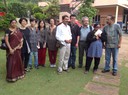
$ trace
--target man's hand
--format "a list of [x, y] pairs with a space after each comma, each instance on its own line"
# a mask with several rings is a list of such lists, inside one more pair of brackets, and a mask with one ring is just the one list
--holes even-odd
[[77, 49], [78, 47], [78, 43], [77, 42], [75, 46], [76, 46]]
[[118, 44], [118, 48], [121, 48], [121, 44]]
[[69, 44], [70, 42], [71, 44], [71, 40], [65, 40], [65, 42]]

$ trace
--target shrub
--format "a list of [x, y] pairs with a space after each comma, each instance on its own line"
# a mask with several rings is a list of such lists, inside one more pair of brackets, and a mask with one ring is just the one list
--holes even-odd
[[3, 17], [1, 18], [0, 23], [0, 29], [3, 30], [7, 29], [9, 26], [9, 24], [10, 20], [15, 19], [17, 18], [13, 15], [14, 14], [9, 13], [7, 14]]

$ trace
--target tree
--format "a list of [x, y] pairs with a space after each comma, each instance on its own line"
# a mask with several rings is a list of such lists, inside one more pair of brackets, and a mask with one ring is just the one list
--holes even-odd
[[8, 13], [3, 17], [2, 18], [0, 21], [0, 29], [4, 30], [8, 28], [10, 21], [10, 20], [15, 19], [17, 18], [13, 15], [14, 14]]
[[38, 5], [31, 3], [26, 3], [27, 12], [28, 11], [30, 11], [30, 14], [33, 15], [34, 13], [33, 12], [33, 8]]
[[51, 2], [47, 4], [49, 5], [43, 9], [43, 13], [46, 15], [47, 19], [51, 18], [55, 18], [59, 16], [60, 8], [58, 1], [59, 2], [58, 0], [51, 0]]
[[38, 6], [34, 6], [32, 10], [33, 13], [42, 13], [43, 12], [41, 8], [41, 7]]
[[9, 13], [13, 13], [16, 17], [26, 17], [27, 15], [27, 10], [26, 5], [22, 3], [17, 2], [15, 3], [11, 3], [9, 4], [8, 9]]
[[45, 15], [41, 13], [35, 13], [34, 16], [36, 19], [41, 20], [43, 19], [44, 20], [47, 18], [46, 15]]
[[6, 9], [3, 3], [1, 1], [0, 4], [0, 12], [5, 12], [6, 10]]
[[37, 3], [40, 1], [43, 1], [41, 0], [18, 0], [18, 1], [26, 3], [30, 2]]
[[98, 11], [96, 8], [92, 7], [92, 1], [94, 0], [84, 0], [83, 3], [79, 9], [78, 18], [80, 19], [85, 16], [89, 17], [90, 21], [90, 23], [92, 23], [92, 19], [95, 15], [96, 17], [96, 15]]

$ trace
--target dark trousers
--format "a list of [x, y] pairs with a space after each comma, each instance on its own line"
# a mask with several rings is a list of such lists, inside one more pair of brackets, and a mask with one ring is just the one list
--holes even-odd
[[84, 53], [86, 56], [87, 45], [85, 41], [80, 41], [79, 44], [79, 66], [83, 66], [83, 59]]
[[[86, 61], [85, 70], [88, 71], [89, 71], [93, 58], [91, 57], [85, 57], [87, 58]], [[96, 58], [95, 56], [94, 61], [94, 65], [93, 70], [97, 70], [100, 62], [100, 58]]]
[[22, 61], [24, 65], [24, 68], [27, 68], [29, 59], [29, 55], [31, 54], [28, 53], [21, 53]]
[[52, 51], [54, 50], [48, 50], [49, 58], [50, 64], [55, 64], [56, 62], [57, 54], [57, 50]]
[[76, 52], [77, 48], [75, 46], [71, 46], [70, 57], [69, 56], [68, 66], [75, 66], [76, 56]]
[[45, 65], [46, 57], [46, 48], [40, 48], [38, 51], [38, 65], [42, 66]]

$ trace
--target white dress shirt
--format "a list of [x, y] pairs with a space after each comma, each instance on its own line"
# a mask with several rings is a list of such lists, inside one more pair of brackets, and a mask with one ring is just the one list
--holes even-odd
[[72, 38], [71, 30], [69, 25], [64, 25], [63, 23], [61, 24], [57, 27], [56, 35], [56, 39], [61, 42], [61, 44], [65, 45], [68, 44], [64, 41], [66, 40], [71, 40]]

